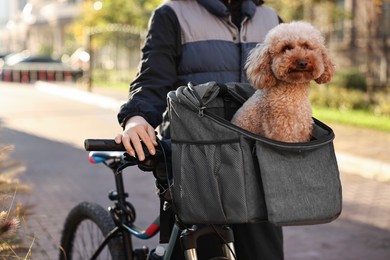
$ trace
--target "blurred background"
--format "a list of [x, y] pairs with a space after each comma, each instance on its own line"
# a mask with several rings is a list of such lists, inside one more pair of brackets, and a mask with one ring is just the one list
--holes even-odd
[[[109, 138], [122, 131], [115, 119], [119, 107], [127, 97], [129, 85], [136, 73], [149, 19], [153, 11], [163, 0], [0, 0], [0, 258], [9, 259], [18, 255], [18, 259], [55, 259], [58, 254], [58, 243], [64, 219], [70, 208], [82, 200], [105, 202], [105, 191], [111, 188], [106, 170], [89, 166], [82, 146], [84, 138]], [[337, 68], [335, 76], [328, 85], [312, 85], [311, 98], [314, 116], [330, 125], [336, 131], [335, 147], [343, 185], [343, 213], [338, 220], [328, 225], [286, 228], [286, 257], [293, 260], [310, 259], [390, 259], [390, 80], [390, 0], [266, 0], [264, 5], [274, 7], [284, 21], [303, 20], [310, 22], [322, 31]], [[131, 189], [137, 191], [136, 201], [152, 218], [156, 208], [152, 175], [129, 174], [127, 184], [134, 184]], [[21, 236], [14, 236], [18, 227], [22, 229]], [[16, 199], [16, 194], [30, 194]], [[140, 219], [146, 225], [147, 219]]]
[[[84, 85], [90, 89], [94, 86], [106, 86], [127, 88], [135, 75], [139, 61], [140, 49], [144, 41], [148, 20], [153, 9], [160, 4], [161, 0], [0, 0], [0, 54], [1, 80], [6, 81], [31, 82], [38, 80], [57, 80], [74, 81]], [[390, 86], [390, 0], [303, 0], [299, 1], [285, 0], [269, 0], [264, 4], [276, 9], [284, 21], [305, 20], [312, 23], [322, 31], [337, 65], [337, 74], [332, 84], [324, 89], [316, 88], [312, 98], [314, 105], [326, 106], [335, 108], [368, 110], [381, 115], [390, 115], [389, 97], [385, 94]], [[332, 85], [338, 86], [336, 91]]]

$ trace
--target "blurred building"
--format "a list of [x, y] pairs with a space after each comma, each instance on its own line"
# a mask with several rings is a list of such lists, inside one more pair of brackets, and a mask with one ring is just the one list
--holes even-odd
[[[339, 15], [327, 13], [320, 9], [316, 10], [316, 5], [307, 4], [304, 8], [308, 10], [305, 19], [312, 22], [325, 33], [332, 50], [336, 55], [337, 63], [343, 68], [355, 67], [365, 74], [371, 85], [390, 86], [390, 0], [338, 0], [333, 2], [342, 10], [343, 15]], [[65, 28], [72, 20], [81, 14], [81, 4], [84, 0], [0, 0], [0, 53], [13, 52], [28, 49], [33, 53], [45, 52], [57, 57], [65, 53]], [[102, 49], [95, 50], [93, 66], [116, 70], [123, 67], [134, 66], [127, 64], [129, 60], [139, 59], [139, 45], [133, 44], [129, 37], [132, 33], [125, 32], [127, 36], [116, 35], [112, 38], [112, 43], [108, 42]], [[132, 48], [132, 54], [123, 55], [122, 50]], [[128, 65], [125, 66], [119, 65], [122, 61]], [[98, 0], [95, 0], [95, 3], [102, 3]], [[335, 20], [332, 16], [338, 16]], [[137, 64], [136, 60], [131, 63]]]
[[[101, 75], [105, 79], [108, 77], [106, 73], [98, 73], [97, 69], [104, 72], [110, 71], [110, 77], [128, 82], [129, 80], [129, 70], [134, 71], [139, 62], [139, 53], [141, 42], [141, 38], [140, 31], [133, 28], [129, 25], [110, 24], [99, 28], [87, 28], [85, 37], [86, 39], [84, 46], [78, 46], [71, 38], [68, 29], [70, 24], [81, 15], [83, 0], [0, 0], [0, 54], [16, 52], [20, 52], [27, 49], [29, 54], [42, 54], [61, 59], [76, 69], [89, 70], [95, 69], [97, 75]], [[91, 41], [99, 41], [99, 37], [109, 39], [104, 41], [104, 45], [92, 50], [91, 45]], [[94, 9], [102, 8], [101, 1], [95, 0]]]
[[65, 26], [71, 22], [76, 17], [80, 15], [81, 10], [80, 5], [83, 0], [0, 0], [0, 53], [17, 52], [28, 48], [33, 53], [48, 52], [55, 56], [60, 56], [63, 52], [64, 44]]
[[0, 0], [0, 53], [5, 53], [9, 52], [23, 49], [24, 45], [20, 36], [20, 35], [25, 36], [25, 27], [22, 21], [21, 16], [21, 11], [27, 2], [27, 0]]

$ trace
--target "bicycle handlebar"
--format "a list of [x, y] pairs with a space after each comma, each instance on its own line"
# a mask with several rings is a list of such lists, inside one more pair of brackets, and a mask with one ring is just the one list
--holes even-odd
[[121, 142], [121, 144], [117, 144], [113, 139], [86, 139], [84, 142], [84, 147], [86, 151], [126, 151], [125, 148]]
[[[159, 146], [156, 147], [156, 151], [155, 155], [151, 155], [148, 150], [146, 146], [142, 142], [142, 146], [145, 156], [145, 160], [139, 161], [137, 157], [128, 156], [130, 155], [125, 156], [125, 161], [132, 162], [133, 164], [137, 164], [140, 169], [144, 171], [152, 171], [155, 167], [158, 161], [165, 160], [165, 156], [163, 152], [163, 148]], [[126, 151], [122, 143], [118, 144], [112, 139], [85, 139], [84, 143], [84, 147], [86, 151], [98, 152], [99, 151], [109, 152], [113, 151], [122, 152]]]

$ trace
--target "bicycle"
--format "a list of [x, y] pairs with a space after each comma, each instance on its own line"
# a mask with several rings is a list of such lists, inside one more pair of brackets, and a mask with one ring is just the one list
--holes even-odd
[[[160, 142], [155, 156], [150, 155], [144, 148], [146, 159], [142, 162], [126, 153], [123, 145], [116, 144], [114, 140], [100, 139], [86, 139], [85, 148], [89, 152], [89, 159], [91, 163], [101, 163], [111, 169], [114, 174], [116, 190], [109, 193], [108, 198], [115, 204], [107, 210], [98, 204], [89, 202], [81, 202], [70, 211], [65, 221], [60, 244], [60, 260], [90, 259], [141, 260], [151, 259], [151, 253], [147, 247], [134, 249], [132, 242], [133, 237], [140, 239], [150, 239], [160, 231], [160, 215], [144, 230], [134, 225], [137, 211], [128, 199], [129, 195], [125, 191], [123, 179], [123, 169], [132, 166], [137, 166], [144, 171], [153, 171], [159, 161], [166, 165], [167, 161], [165, 152]], [[196, 225], [188, 226], [176, 221], [170, 234], [169, 242], [164, 245], [156, 247], [157, 254], [163, 255], [159, 259], [171, 260], [172, 253], [178, 237], [180, 238], [185, 260], [197, 260], [197, 240], [204, 235], [217, 234], [221, 241], [221, 249], [223, 256], [211, 258], [215, 259], [235, 259], [233, 230], [227, 225]]]

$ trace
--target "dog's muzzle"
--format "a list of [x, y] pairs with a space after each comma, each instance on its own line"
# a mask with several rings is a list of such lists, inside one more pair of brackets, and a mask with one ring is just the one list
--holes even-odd
[[302, 59], [301, 60], [297, 60], [296, 63], [296, 69], [299, 70], [305, 70], [307, 68], [308, 62], [306, 60]]

